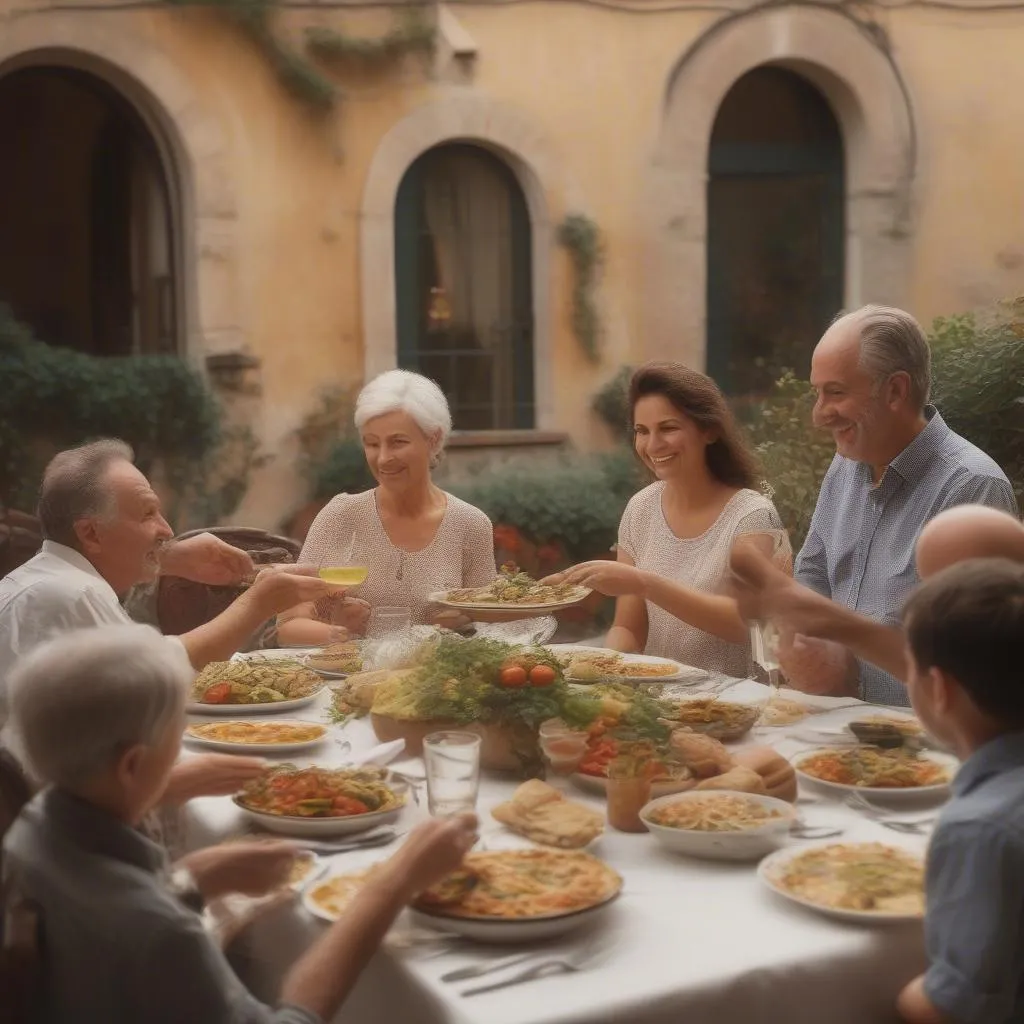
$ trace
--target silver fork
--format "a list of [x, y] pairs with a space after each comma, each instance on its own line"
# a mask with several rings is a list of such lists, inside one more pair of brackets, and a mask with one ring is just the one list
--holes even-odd
[[590, 949], [583, 949], [576, 953], [541, 961], [506, 979], [466, 990], [461, 993], [463, 998], [495, 991], [525, 983], [545, 977], [561, 974], [575, 973], [585, 969], [601, 957], [601, 952]]
[[873, 804], [859, 793], [851, 793], [843, 800], [846, 805], [879, 824], [892, 830], [906, 834], [917, 835], [926, 834], [929, 828], [937, 820], [935, 815], [922, 818], [906, 819], [891, 816], [891, 811]]

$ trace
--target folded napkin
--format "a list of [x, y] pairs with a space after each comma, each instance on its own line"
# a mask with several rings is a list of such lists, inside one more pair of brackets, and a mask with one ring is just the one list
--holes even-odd
[[384, 766], [395, 760], [405, 750], [406, 742], [403, 738], [380, 744], [367, 751], [354, 753], [348, 760], [349, 764], [355, 766], [369, 765]]

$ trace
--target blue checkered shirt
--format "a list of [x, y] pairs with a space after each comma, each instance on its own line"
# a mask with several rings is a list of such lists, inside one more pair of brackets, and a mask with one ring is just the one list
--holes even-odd
[[[891, 463], [878, 486], [874, 486], [870, 466], [836, 455], [824, 479], [805, 543], [796, 560], [795, 575], [799, 581], [826, 596], [877, 621], [897, 625], [903, 604], [918, 580], [914, 556], [916, 538], [925, 523], [945, 509], [962, 504], [981, 504], [1018, 515], [1013, 489], [999, 466], [987, 454], [952, 431], [933, 407], [926, 408], [927, 426]], [[877, 667], [861, 661], [859, 668], [860, 697], [879, 704], [907, 705], [909, 701], [903, 684]]]

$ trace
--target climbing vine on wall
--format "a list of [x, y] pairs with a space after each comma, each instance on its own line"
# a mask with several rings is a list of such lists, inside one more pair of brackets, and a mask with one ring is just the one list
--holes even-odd
[[599, 229], [591, 219], [582, 214], [573, 214], [566, 217], [558, 229], [558, 241], [568, 251], [573, 267], [574, 278], [572, 296], [572, 328], [579, 343], [592, 362], [597, 362], [600, 355], [600, 323], [594, 294], [598, 272], [602, 261], [602, 247]]
[[352, 37], [331, 28], [309, 27], [304, 31], [304, 47], [294, 47], [282, 35], [276, 25], [276, 0], [162, 0], [169, 5], [204, 7], [221, 11], [244, 31], [257, 45], [270, 63], [282, 85], [294, 96], [315, 112], [324, 113], [334, 108], [338, 98], [338, 89], [316, 62], [337, 68], [346, 64], [384, 63], [412, 52], [433, 53], [436, 30], [420, 6], [408, 8], [397, 14], [395, 25], [383, 36], [370, 38]]

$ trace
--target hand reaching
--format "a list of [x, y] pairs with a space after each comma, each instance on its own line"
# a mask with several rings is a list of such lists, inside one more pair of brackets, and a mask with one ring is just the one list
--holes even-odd
[[252, 840], [247, 842], [227, 843], [199, 850], [187, 855], [178, 863], [190, 871], [205, 899], [209, 901], [227, 893], [234, 892], [252, 896], [259, 896], [279, 888], [287, 883], [299, 849], [295, 843], [284, 841]]
[[209, 753], [187, 757], [176, 764], [171, 772], [163, 799], [165, 803], [181, 804], [195, 797], [232, 795], [238, 792], [246, 783], [259, 776], [269, 763], [265, 760], [257, 757], [245, 757], [228, 754]]
[[230, 585], [239, 583], [254, 571], [254, 565], [248, 553], [227, 543], [209, 532], [177, 541], [170, 541], [162, 550], [160, 556], [161, 574], [174, 576], [209, 585]]
[[548, 585], [571, 584], [589, 588], [607, 596], [615, 597], [633, 595], [642, 595], [646, 589], [643, 572], [635, 567], [622, 562], [607, 560], [596, 560], [583, 563], [557, 574], [548, 577], [540, 582]]
[[404, 844], [387, 863], [386, 872], [389, 878], [388, 884], [400, 886], [409, 900], [459, 867], [466, 855], [478, 839], [478, 821], [475, 814], [468, 813], [442, 819], [433, 818], [423, 823], [414, 830]]

